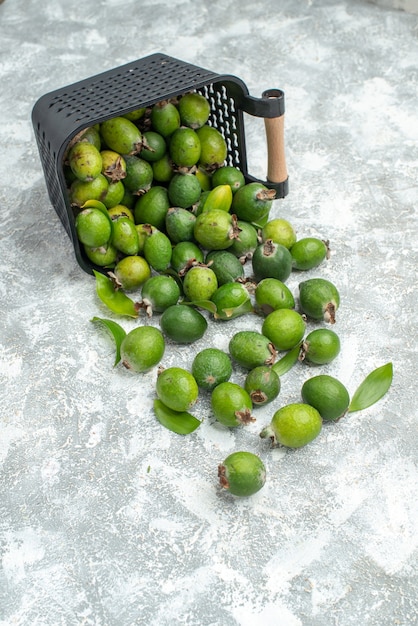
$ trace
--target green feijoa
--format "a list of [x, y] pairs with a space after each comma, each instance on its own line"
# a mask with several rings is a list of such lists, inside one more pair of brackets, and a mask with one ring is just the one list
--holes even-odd
[[112, 232], [112, 224], [108, 217], [99, 209], [91, 208], [86, 208], [79, 213], [75, 220], [75, 225], [78, 238], [84, 245], [91, 247], [99, 247], [104, 245], [110, 240]]
[[245, 425], [256, 420], [252, 414], [252, 401], [247, 391], [242, 387], [236, 383], [226, 381], [218, 385], [212, 390], [211, 397], [211, 409], [217, 421], [226, 426], [232, 428], [241, 425]]
[[188, 168], [194, 166], [199, 160], [201, 150], [200, 141], [197, 134], [193, 129], [185, 127], [180, 127], [174, 131], [170, 138], [169, 147], [169, 151], [172, 161], [179, 167], [184, 167]]
[[169, 183], [174, 174], [174, 169], [168, 152], [157, 161], [151, 163], [152, 168], [153, 172], [153, 180], [160, 183]]
[[145, 242], [151, 234], [159, 230], [157, 228], [148, 223], [144, 224], [136, 224], [135, 227], [137, 232], [139, 248], [138, 253], [144, 256], [144, 250]]
[[230, 282], [222, 285], [212, 294], [211, 301], [216, 305], [216, 311], [214, 314], [214, 319], [229, 320], [253, 311], [253, 308], [249, 292], [243, 284], [235, 282]]
[[227, 212], [219, 209], [214, 209], [209, 211], [203, 211], [196, 219], [194, 230], [194, 236], [197, 242], [206, 250], [221, 250], [229, 248], [232, 244], [234, 239], [239, 236], [239, 230], [237, 227], [235, 217]]
[[86, 141], [80, 141], [73, 145], [68, 154], [68, 160], [71, 170], [78, 180], [85, 181], [90, 181], [97, 177], [102, 172], [102, 158], [100, 152], [93, 144]]
[[325, 328], [319, 328], [310, 332], [303, 341], [299, 357], [299, 361], [304, 361], [311, 364], [318, 365], [328, 364], [336, 358], [340, 352], [341, 347], [339, 337], [333, 330]]
[[135, 203], [137, 198], [134, 194], [125, 187], [124, 197], [122, 199], [121, 204], [127, 207], [132, 211], [134, 208]]
[[113, 182], [110, 182], [106, 193], [102, 200], [103, 204], [107, 207], [105, 208], [110, 209], [120, 204], [124, 196], [124, 186], [121, 180]]
[[120, 154], [126, 155], [135, 154], [141, 150], [142, 144], [142, 134], [136, 125], [125, 117], [118, 116], [100, 123], [100, 133], [106, 146], [110, 149]]
[[242, 497], [248, 497], [258, 492], [264, 486], [266, 479], [266, 470], [263, 462], [258, 455], [251, 452], [243, 451], [237, 451], [228, 456], [218, 467], [218, 475], [220, 486], [235, 496]]
[[295, 300], [293, 295], [289, 288], [281, 281], [275, 278], [264, 278], [256, 286], [254, 295], [257, 306], [262, 312], [266, 316], [274, 310], [283, 309], [293, 309], [295, 306]]
[[136, 224], [143, 224], [148, 223], [160, 230], [164, 229], [167, 212], [170, 206], [167, 190], [165, 187], [159, 185], [155, 185], [137, 199], [134, 208], [134, 216]]
[[160, 320], [160, 325], [163, 332], [166, 336], [176, 343], [185, 344], [193, 343], [202, 337], [206, 332], [208, 324], [206, 319], [201, 313], [191, 306], [184, 304], [178, 304], [168, 307], [162, 314]]
[[300, 270], [307, 270], [315, 268], [323, 262], [329, 255], [329, 242], [313, 237], [307, 237], [296, 241], [290, 249], [292, 260], [293, 269]]
[[180, 115], [176, 106], [172, 103], [168, 101], [162, 101], [155, 104], [152, 108], [150, 117], [153, 129], [154, 130], [165, 138], [171, 136], [176, 129], [180, 127]]
[[242, 220], [259, 225], [263, 225], [267, 220], [272, 206], [272, 202], [276, 195], [275, 190], [269, 189], [261, 183], [255, 182], [250, 182], [241, 187], [234, 195], [231, 210], [235, 214], [239, 220]]
[[94, 200], [103, 201], [103, 199], [106, 195], [109, 184], [106, 178], [101, 174], [100, 174], [90, 181], [82, 181], [77, 179], [72, 182], [69, 192], [70, 203], [77, 206], [82, 206], [89, 200]]
[[109, 242], [104, 245], [99, 247], [94, 247], [84, 246], [84, 250], [87, 257], [91, 262], [100, 267], [112, 267], [115, 263], [117, 259], [118, 255], [118, 250]]
[[137, 109], [136, 109], [127, 113], [123, 114], [122, 118], [123, 117], [129, 120], [133, 121], [137, 121], [143, 117], [146, 111], [146, 107], [142, 107]]
[[338, 289], [331, 281], [321, 278], [312, 278], [304, 281], [299, 284], [299, 302], [301, 311], [311, 318], [317, 320], [323, 320], [328, 323], [334, 324], [336, 320], [335, 315], [340, 303], [340, 297]]
[[119, 217], [113, 221], [112, 243], [115, 248], [124, 254], [129, 255], [136, 255], [139, 251], [139, 246], [138, 233], [132, 220], [127, 217]]
[[178, 108], [180, 116], [181, 124], [190, 128], [195, 129], [199, 128], [205, 124], [208, 120], [210, 112], [210, 106], [208, 100], [201, 94], [192, 92], [184, 94], [180, 99], [178, 103]]
[[196, 302], [210, 300], [212, 296], [218, 287], [216, 275], [210, 268], [204, 265], [195, 265], [188, 270], [185, 275], [183, 281], [183, 290], [186, 298], [191, 302]]
[[237, 168], [229, 165], [225, 165], [215, 170], [212, 176], [212, 186], [215, 187], [221, 185], [228, 184], [231, 188], [233, 195], [240, 188], [245, 185], [245, 178], [243, 173]]
[[233, 335], [229, 343], [229, 352], [233, 359], [240, 365], [245, 368], [250, 370], [260, 365], [272, 365], [275, 361], [277, 356], [277, 352], [272, 343], [265, 335], [257, 331], [243, 330], [245, 331], [239, 331]]
[[274, 243], [271, 239], [257, 246], [252, 257], [252, 266], [257, 283], [265, 278], [276, 278], [284, 283], [290, 275], [292, 270], [292, 258], [288, 249], [283, 245]]
[[188, 270], [188, 268], [195, 264], [203, 263], [204, 259], [204, 254], [200, 247], [193, 242], [186, 241], [176, 243], [172, 251], [171, 264], [172, 268], [178, 273], [181, 274]]
[[111, 150], [106, 149], [101, 151], [102, 165], [102, 173], [110, 182], [114, 182], [125, 179], [126, 174], [126, 163], [124, 159], [120, 154], [116, 152]]
[[134, 290], [138, 288], [146, 282], [150, 278], [151, 274], [150, 266], [143, 257], [136, 255], [131, 255], [123, 258], [117, 262], [112, 272], [109, 272], [110, 277], [114, 280], [116, 287], [126, 291]]
[[153, 227], [151, 234], [149, 234], [145, 239], [143, 253], [145, 258], [154, 270], [158, 272], [163, 272], [170, 266], [172, 250], [172, 245], [170, 240], [166, 234]]
[[290, 222], [282, 218], [274, 218], [276, 219], [269, 220], [261, 230], [261, 234], [263, 241], [270, 239], [274, 242], [283, 245], [289, 249], [293, 246], [296, 241], [296, 232]]
[[147, 315], [151, 317], [154, 312], [160, 313], [164, 311], [169, 307], [177, 304], [180, 297], [180, 288], [175, 279], [168, 275], [159, 274], [154, 276], [149, 277], [143, 285], [141, 293], [142, 297], [142, 307], [146, 309]]
[[201, 186], [202, 192], [206, 191], [208, 192], [212, 189], [211, 180], [210, 174], [201, 168], [202, 167], [197, 167], [195, 173], [195, 174], [198, 179]]
[[270, 313], [264, 320], [262, 327], [262, 332], [273, 344], [278, 351], [286, 351], [291, 349], [301, 342], [305, 332], [306, 325], [302, 316], [296, 311], [292, 309], [279, 309]]
[[228, 381], [233, 373], [231, 360], [228, 354], [222, 350], [217, 348], [205, 348], [196, 354], [192, 363], [191, 371], [199, 387], [204, 390], [211, 391], [220, 383]]
[[128, 332], [122, 341], [120, 348], [121, 358], [122, 364], [128, 369], [135, 372], [145, 372], [158, 364], [162, 359], [165, 349], [165, 342], [162, 334], [160, 330], [152, 326], [139, 326]]
[[201, 187], [199, 181], [195, 175], [190, 173], [182, 174], [177, 173], [173, 175], [168, 185], [168, 192], [170, 203], [172, 206], [184, 208], [188, 208], [194, 205], [199, 200], [201, 193]]
[[206, 256], [205, 262], [208, 264], [215, 273], [217, 277], [219, 286], [229, 282], [232, 282], [244, 277], [244, 270], [243, 266], [237, 257], [228, 250], [217, 250], [215, 251], [210, 251]]
[[190, 410], [198, 398], [199, 388], [192, 374], [186, 369], [179, 367], [169, 367], [159, 372], [157, 377], [156, 388], [156, 392], [158, 397], [164, 405], [175, 411], [181, 412]]
[[140, 195], [149, 190], [153, 181], [153, 170], [150, 163], [135, 155], [125, 155], [126, 169], [126, 175], [124, 179], [124, 186], [135, 195]]
[[166, 153], [167, 147], [166, 141], [162, 135], [154, 131], [145, 131], [143, 134], [143, 142], [142, 149], [140, 154], [141, 158], [149, 162], [153, 163], [158, 161], [163, 158]]
[[307, 404], [301, 403], [292, 403], [282, 407], [276, 411], [269, 425], [260, 432], [260, 438], [270, 438], [274, 446], [277, 444], [291, 448], [299, 448], [306, 445], [312, 441], [320, 434], [322, 427], [322, 419], [320, 413], [313, 407]]
[[253, 403], [256, 405], [261, 406], [269, 403], [275, 399], [279, 394], [281, 386], [280, 378], [270, 366], [262, 365], [251, 370], [247, 375], [244, 383], [244, 387], [249, 394]]
[[179, 207], [172, 207], [167, 210], [165, 221], [165, 230], [171, 241], [174, 244], [184, 241], [194, 241], [194, 227], [196, 219], [195, 215], [189, 210]]
[[204, 169], [222, 167], [227, 156], [227, 146], [226, 141], [221, 132], [214, 127], [206, 124], [196, 130], [196, 132], [200, 140], [201, 150], [199, 163]]
[[237, 238], [234, 239], [232, 245], [230, 246], [229, 251], [239, 258], [240, 262], [244, 264], [246, 260], [251, 259], [254, 251], [259, 244], [257, 231], [251, 223], [241, 220], [237, 220], [237, 226], [239, 230]]
[[92, 144], [100, 151], [101, 149], [101, 139], [99, 131], [99, 125], [95, 125], [87, 128], [79, 135], [77, 140], [81, 142], [83, 141], [87, 141]]
[[306, 380], [302, 386], [301, 395], [304, 402], [313, 407], [318, 411], [323, 419], [328, 421], [332, 420], [336, 420], [344, 416], [348, 409], [350, 402], [349, 394], [345, 386], [337, 379], [332, 376], [322, 374]]

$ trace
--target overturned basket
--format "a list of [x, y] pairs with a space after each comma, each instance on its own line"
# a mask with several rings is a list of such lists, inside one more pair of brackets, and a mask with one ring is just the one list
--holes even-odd
[[[46, 94], [36, 102], [32, 112], [32, 121], [51, 203], [58, 215], [72, 241], [78, 263], [88, 273], [92, 273], [92, 265], [82, 252], [75, 230], [74, 215], [69, 198], [63, 168], [64, 156], [70, 142], [79, 132], [88, 127], [120, 115], [193, 91], [200, 93], [206, 97], [211, 107], [209, 124], [217, 128], [225, 138], [228, 150], [226, 164], [240, 168], [247, 182], [258, 181], [276, 190], [276, 198], [284, 198], [288, 192], [288, 181], [285, 158], [284, 141], [284, 93], [278, 89], [266, 90], [260, 98], [252, 97], [243, 81], [235, 76], [221, 75], [163, 54], [157, 53]], [[265, 119], [268, 164], [267, 179], [262, 181], [248, 174], [243, 113]]]

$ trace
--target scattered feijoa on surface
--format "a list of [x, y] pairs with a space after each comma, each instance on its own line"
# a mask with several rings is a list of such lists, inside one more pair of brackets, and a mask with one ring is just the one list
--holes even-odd
[[297, 241], [291, 246], [290, 251], [292, 258], [293, 269], [300, 270], [307, 270], [315, 268], [323, 262], [327, 257], [329, 253], [329, 242], [313, 237], [306, 237]]
[[302, 316], [296, 311], [292, 309], [278, 309], [270, 313], [265, 319], [262, 326], [262, 333], [269, 338], [277, 350], [282, 351], [286, 351], [291, 349], [301, 342], [305, 332], [306, 324]]
[[320, 414], [317, 409], [307, 404], [299, 403], [291, 403], [280, 408], [275, 413], [270, 424], [260, 432], [260, 437], [265, 438], [270, 438], [274, 445], [279, 444], [286, 447], [293, 448], [299, 448], [306, 445], [317, 437], [321, 431], [322, 427], [322, 419]]
[[313, 377], [304, 382], [301, 391], [302, 400], [316, 409], [324, 420], [336, 420], [342, 417], [347, 412], [350, 402], [350, 396], [345, 386], [339, 380], [334, 377], [329, 375], [322, 374]]
[[337, 357], [340, 352], [341, 346], [339, 337], [333, 330], [326, 328], [319, 328], [312, 331], [305, 337], [301, 347], [301, 351], [299, 356], [299, 360], [316, 365], [321, 365], [330, 363]]
[[266, 479], [266, 470], [263, 462], [258, 455], [251, 452], [243, 451], [237, 451], [228, 456], [218, 467], [218, 476], [221, 487], [227, 490], [233, 495], [241, 497], [251, 496], [260, 490], [264, 486]]
[[233, 359], [240, 365], [245, 368], [250, 370], [260, 365], [272, 365], [276, 359], [277, 352], [272, 343], [265, 335], [257, 331], [253, 331], [244, 330], [238, 332], [233, 335], [229, 343], [229, 351]]
[[228, 381], [232, 374], [232, 364], [229, 355], [224, 351], [217, 348], [205, 348], [196, 354], [192, 363], [191, 371], [199, 387], [210, 392], [220, 383]]
[[162, 370], [158, 374], [156, 384], [156, 392], [158, 397], [166, 406], [175, 411], [188, 411], [197, 401], [199, 392], [197, 383], [192, 374], [187, 370], [183, 368], [174, 366]]
[[196, 341], [202, 337], [206, 331], [208, 324], [206, 319], [201, 313], [191, 306], [184, 304], [177, 304], [167, 308], [162, 314], [160, 318], [160, 325], [164, 334], [174, 342], [187, 344]]
[[337, 287], [329, 280], [322, 278], [312, 278], [304, 281], [299, 284], [299, 301], [301, 310], [309, 317], [316, 320], [323, 320], [328, 323], [334, 324], [336, 320], [335, 315], [340, 303], [340, 296]]
[[135, 372], [144, 372], [155, 366], [160, 362], [165, 350], [165, 344], [163, 336], [160, 330], [152, 326], [140, 326], [130, 331], [123, 340], [120, 347], [121, 361], [126, 368]]
[[281, 386], [280, 378], [270, 366], [263, 365], [255, 368], [248, 373], [245, 380], [244, 387], [249, 394], [253, 403], [256, 405], [261, 406], [273, 401], [279, 394]]
[[211, 408], [216, 419], [222, 424], [228, 427], [233, 428], [241, 425], [245, 425], [256, 420], [251, 413], [252, 407], [252, 401], [247, 391], [236, 383], [228, 381], [218, 384], [213, 390], [211, 396]]
[[295, 305], [295, 300], [293, 295], [289, 288], [280, 280], [273, 278], [266, 278], [258, 282], [256, 286], [254, 296], [258, 307], [262, 312], [266, 316], [274, 310], [283, 309], [294, 309]]

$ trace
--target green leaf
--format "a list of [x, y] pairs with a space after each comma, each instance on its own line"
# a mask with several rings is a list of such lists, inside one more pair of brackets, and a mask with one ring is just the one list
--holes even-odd
[[189, 301], [183, 300], [182, 303], [183, 304], [207, 310], [212, 313], [215, 314], [217, 310], [216, 304], [209, 300]]
[[349, 405], [348, 412], [355, 412], [370, 407], [384, 396], [390, 387], [393, 379], [393, 364], [390, 362], [371, 372], [362, 382], [354, 394]]
[[93, 270], [96, 280], [96, 290], [99, 297], [104, 304], [113, 312], [119, 315], [127, 316], [135, 318], [138, 317], [138, 305], [121, 290], [116, 290], [112, 280], [100, 272]]
[[116, 348], [116, 352], [114, 366], [118, 364], [121, 358], [120, 351], [120, 347], [123, 340], [126, 335], [126, 331], [117, 323], [111, 320], [101, 318], [97, 317], [93, 317], [91, 322], [98, 323], [106, 328], [112, 335], [115, 342]]
[[196, 417], [187, 412], [179, 412], [171, 409], [158, 399], [155, 399], [153, 405], [155, 414], [159, 422], [166, 428], [180, 435], [186, 435], [191, 433], [198, 428], [201, 423]]
[[283, 375], [289, 371], [298, 360], [301, 346], [301, 342], [288, 352], [278, 361], [271, 367], [276, 373], [279, 377]]
[[225, 308], [220, 310], [216, 309], [214, 316], [215, 319], [229, 320], [237, 317], [254, 311], [250, 298], [237, 307]]

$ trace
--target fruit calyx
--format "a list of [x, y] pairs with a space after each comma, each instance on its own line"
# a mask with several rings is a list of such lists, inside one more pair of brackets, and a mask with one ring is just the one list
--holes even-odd
[[257, 420], [256, 419], [251, 413], [251, 410], [247, 408], [241, 411], [236, 411], [234, 414], [239, 422], [244, 425], [248, 424]]
[[276, 190], [274, 189], [261, 189], [257, 192], [256, 197], [257, 200], [265, 201], [274, 200], [276, 196]]
[[231, 227], [228, 236], [231, 240], [235, 239], [239, 240], [239, 235], [242, 231], [242, 230], [238, 225], [238, 220], [236, 215], [232, 213], [231, 218]]
[[119, 156], [116, 160], [107, 167], [103, 173], [111, 182], [117, 182], [122, 179], [126, 177], [126, 171], [123, 166], [123, 162], [121, 157]]
[[228, 489], [229, 487], [229, 482], [226, 477], [226, 469], [225, 465], [221, 464], [218, 467], [218, 476], [221, 487]]
[[336, 321], [335, 312], [336, 314], [336, 307], [334, 303], [332, 302], [328, 302], [325, 307], [324, 310], [324, 321], [333, 325]]
[[264, 363], [266, 364], [264, 365], [273, 365], [276, 360], [278, 352], [277, 351], [272, 342], [271, 344], [271, 341], [268, 345], [269, 353], [270, 351], [271, 356], [266, 359]]
[[272, 239], [267, 239], [264, 244], [263, 248], [263, 252], [264, 256], [268, 257], [272, 255], [275, 251], [275, 247], [274, 243]]
[[271, 425], [269, 425], [263, 429], [260, 433], [260, 438], [266, 439], [270, 439], [273, 446], [277, 445], [276, 435], [275, 434], [274, 430]]
[[267, 400], [268, 399], [266, 394], [261, 390], [253, 390], [255, 391], [251, 392], [250, 396], [252, 400], [255, 404], [264, 404]]

